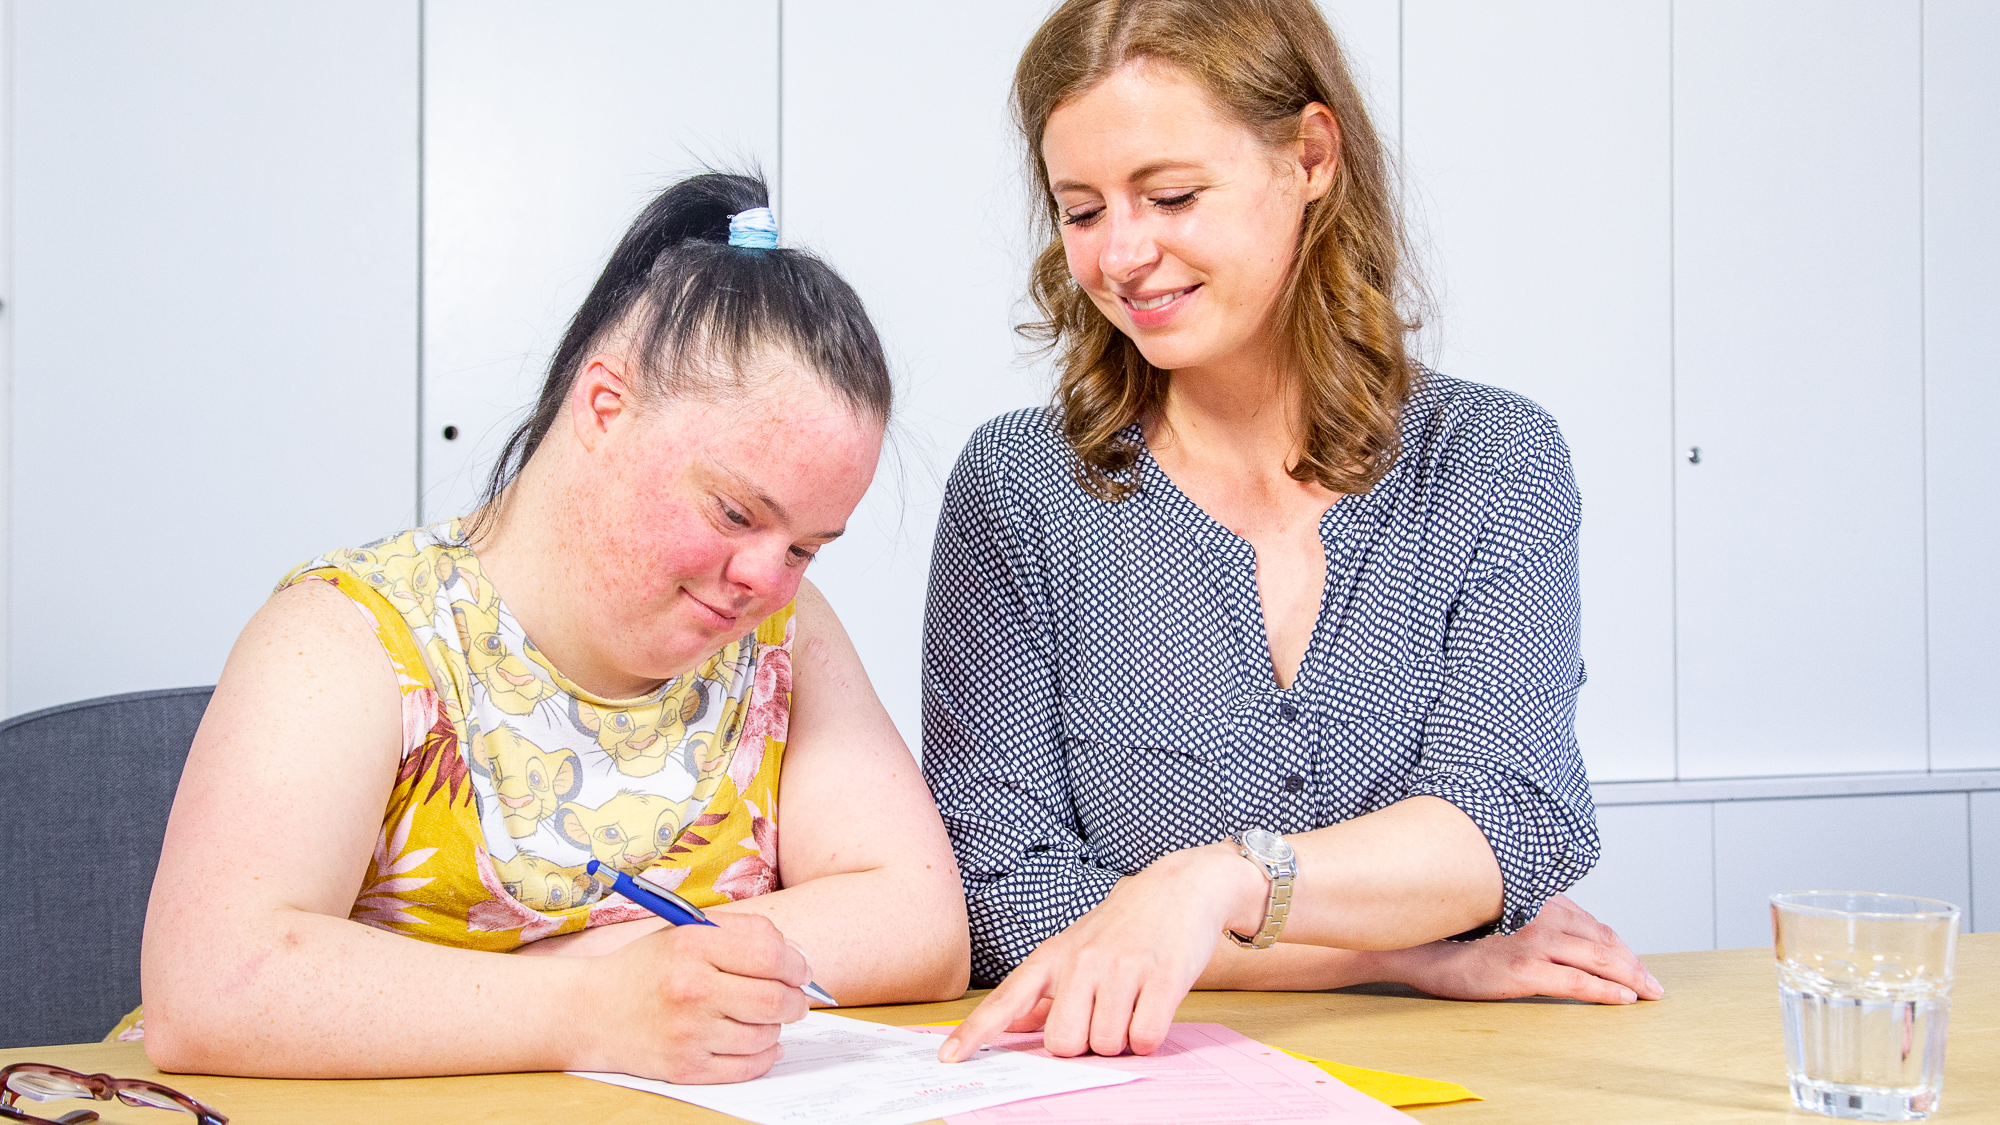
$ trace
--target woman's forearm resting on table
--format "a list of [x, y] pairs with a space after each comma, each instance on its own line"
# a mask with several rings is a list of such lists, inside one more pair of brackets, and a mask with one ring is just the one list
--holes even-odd
[[561, 996], [587, 1004], [591, 973], [589, 962], [523, 959], [443, 947], [375, 930], [350, 921], [291, 909], [228, 912], [205, 927], [156, 927], [143, 967], [148, 1055], [162, 1070], [291, 1077], [370, 1077], [491, 1070], [555, 1069], [576, 1063], [581, 1056], [571, 1022], [533, 1015], [528, 996]]
[[[635, 1053], [607, 1049], [589, 1034], [607, 1021], [550, 1018], [564, 1008], [610, 1017], [612, 1008], [638, 1008], [620, 1026], [659, 1025], [675, 1006], [711, 1007], [718, 1002], [716, 983], [757, 992], [758, 981], [716, 981], [712, 945], [766, 945], [750, 955], [773, 961], [780, 942], [798, 952], [801, 982], [809, 974], [845, 1004], [947, 1000], [963, 994], [967, 971], [962, 913], [871, 908], [867, 905], [912, 901], [912, 884], [949, 881], [956, 895], [956, 873], [885, 868], [835, 874], [708, 911], [726, 931], [688, 926], [664, 935], [665, 923], [646, 918], [530, 943], [512, 956], [442, 947], [336, 918], [288, 909], [259, 912], [230, 927], [176, 926], [167, 915], [146, 978], [148, 1052], [163, 1070], [302, 1077], [353, 1077], [559, 1069], [633, 1069]], [[661, 949], [633, 951], [645, 942], [670, 948], [687, 965], [666, 965], [657, 982], [626, 977], [616, 961], [642, 955], [658, 964]], [[637, 992], [654, 991], [651, 1009], [632, 1001]], [[772, 986], [766, 1007], [784, 1008]], [[761, 962], [732, 968], [761, 972]]]
[[[1299, 864], [1283, 939], [1298, 944], [1377, 950], [1403, 949], [1472, 930], [1500, 919], [1503, 893], [1502, 871], [1484, 834], [1463, 810], [1437, 797], [1417, 796], [1349, 821], [1289, 837]], [[1255, 906], [1256, 922], [1262, 924], [1264, 905], [1262, 893]], [[1258, 878], [1260, 892], [1268, 891], [1268, 881]]]
[[773, 1056], [778, 1027], [805, 1014], [806, 961], [764, 919], [724, 918], [719, 927], [686, 927], [647, 934], [608, 955], [591, 958], [530, 958], [445, 947], [382, 932], [342, 919], [282, 908], [214, 926], [215, 938], [197, 950], [170, 936], [148, 947], [144, 972], [148, 1055], [162, 1070], [279, 1077], [382, 1077], [571, 1069], [616, 1070], [680, 1081], [735, 1081], [763, 1072]]
[[[1500, 913], [1500, 872], [1485, 838], [1464, 814], [1444, 800], [1420, 796], [1341, 824], [1287, 837], [1299, 854], [1290, 915], [1281, 939], [1287, 943], [1361, 950], [1401, 949], [1458, 934], [1495, 920]], [[1229, 842], [1219, 842], [1168, 853], [1139, 873], [1123, 878], [1087, 861], [1087, 848], [1036, 850], [1025, 856], [1016, 871], [972, 886], [975, 958], [1001, 977], [1075, 917], [1099, 905], [1115, 885], [1125, 882], [1157, 885], [1159, 894], [1218, 906], [1224, 926], [1249, 936], [1261, 928], [1269, 893], [1269, 880]], [[1039, 890], [1043, 905], [1054, 899], [1082, 898], [1068, 917], [1054, 909], [1032, 912], [1024, 906]]]
[[1369, 982], [1393, 982], [1447, 998], [1495, 1000], [1535, 995], [1572, 997], [1596, 1003], [1617, 1004], [1662, 997], [1660, 984], [1616, 934], [1560, 894], [1550, 900], [1528, 926], [1513, 934], [1470, 941], [1438, 941], [1399, 950], [1363, 951], [1281, 943], [1266, 950], [1244, 950], [1226, 939], [1221, 941], [1197, 985], [1198, 989], [1260, 991], [1328, 989]]
[[[774, 922], [787, 941], [805, 953], [813, 979], [844, 1005], [926, 1002], [955, 999], [964, 993], [969, 975], [963, 915], [948, 909], [907, 910], [900, 905], [913, 901], [912, 884], [925, 882], [925, 872], [881, 869], [839, 874], [753, 898], [709, 908], [707, 914], [758, 914]], [[517, 951], [520, 956], [588, 957], [606, 954], [668, 925], [662, 920], [648, 917], [535, 941]], [[943, 901], [932, 895], [917, 895], [914, 901]], [[949, 890], [957, 894], [955, 878]]]
[[806, 956], [817, 981], [843, 1006], [941, 1001], [959, 998], [967, 987], [969, 970], [963, 898], [954, 867], [940, 869], [890, 867], [831, 875], [766, 895], [727, 904], [709, 912], [757, 913], [770, 919]]

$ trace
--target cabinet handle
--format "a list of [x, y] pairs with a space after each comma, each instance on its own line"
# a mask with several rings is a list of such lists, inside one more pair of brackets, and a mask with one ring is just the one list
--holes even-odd
[[450, 441], [455, 440], [458, 435], [458, 430], [456, 426], [452, 425], [448, 425], [443, 428], [442, 435], [446, 441]]
[[1701, 451], [1699, 446], [1691, 446], [1688, 451], [1687, 458], [1688, 463], [1692, 465], [1699, 465], [1701, 462]]

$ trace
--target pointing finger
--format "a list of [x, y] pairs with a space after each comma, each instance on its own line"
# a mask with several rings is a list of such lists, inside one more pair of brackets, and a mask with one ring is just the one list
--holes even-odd
[[951, 1063], [961, 1061], [989, 1042], [1010, 1025], [1030, 1014], [1044, 996], [1048, 971], [1038, 964], [1024, 964], [1011, 973], [946, 1039], [939, 1049], [938, 1057], [941, 1062]]

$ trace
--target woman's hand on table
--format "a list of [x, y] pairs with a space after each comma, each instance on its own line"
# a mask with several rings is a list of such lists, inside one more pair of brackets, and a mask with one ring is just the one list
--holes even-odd
[[783, 1025], [804, 1018], [809, 1003], [801, 988], [811, 977], [807, 962], [771, 922], [757, 915], [713, 914], [716, 926], [669, 927], [644, 935], [603, 956], [591, 996], [575, 998], [597, 1009], [593, 1017], [574, 1026], [609, 1038], [592, 1046], [586, 1069], [613, 1070], [680, 1083], [697, 1084], [738, 1082], [763, 1075], [783, 1054], [777, 1040]]
[[1110, 1056], [1126, 1051], [1148, 1055], [1164, 1042], [1178, 1006], [1214, 956], [1218, 933], [1226, 927], [1253, 933], [1262, 923], [1269, 882], [1230, 845], [1212, 845], [1173, 853], [1138, 874], [1121, 879], [1099, 905], [1035, 950], [952, 1032], [938, 1052], [942, 1062], [961, 1061], [1004, 1031], [1044, 1030], [1044, 1046], [1054, 1055], [1068, 1057], [1090, 1052]]
[[1464, 942], [1439, 941], [1409, 949], [1377, 954], [1384, 967], [1384, 978], [1407, 984], [1439, 997], [1473, 1000], [1507, 999], [1537, 995], [1579, 999], [1602, 1004], [1627, 1004], [1639, 999], [1660, 999], [1663, 988], [1615, 932], [1563, 895], [1550, 898], [1530, 924], [1514, 934]]

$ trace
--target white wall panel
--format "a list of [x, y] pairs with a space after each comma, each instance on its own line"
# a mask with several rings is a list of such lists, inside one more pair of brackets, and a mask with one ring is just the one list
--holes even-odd
[[418, 6], [409, 0], [304, 5], [208, 0], [162, 5], [129, 0], [17, 0], [15, 18], [13, 377], [9, 709], [18, 712], [103, 693], [213, 682], [235, 635], [287, 569], [323, 550], [371, 538], [410, 519], [415, 480], [418, 78]]
[[1968, 793], [1970, 817], [1969, 859], [1972, 885], [1969, 917], [1963, 927], [1966, 931], [1989, 932], [2000, 931], [2000, 792]]
[[1570, 897], [1616, 931], [1636, 953], [1646, 954], [1714, 948], [1714, 909], [1712, 805], [1707, 803], [1599, 807], [1597, 816], [1602, 852], [1598, 865], [1568, 892]]
[[1916, 0], [1681, 0], [1675, 6], [1676, 445], [1701, 449], [1701, 464], [1677, 461], [1679, 760], [1682, 777], [1922, 769], [1925, 765], [1918, 6]]
[[579, 6], [522, 0], [430, 0], [425, 4], [424, 65], [423, 517], [433, 521], [470, 510], [504, 438], [530, 409], [561, 333], [635, 213], [659, 190], [705, 163], [732, 168], [759, 164], [774, 182], [778, 173], [778, 5], [776, 0], [736, 0], [723, 6], [686, 0], [608, 0]]
[[822, 551], [810, 574], [840, 614], [883, 701], [913, 750], [920, 744], [920, 637], [930, 551], [945, 477], [974, 426], [1008, 409], [1045, 403], [1050, 384], [1040, 369], [1020, 361], [1012, 324], [1026, 316], [1028, 188], [1008, 115], [1007, 91], [1018, 55], [1048, 10], [1046, 0], [1022, 0], [955, 7], [947, 20], [925, 0], [899, 0], [860, 7], [831, 0], [788, 0], [785, 12], [785, 233], [788, 241], [818, 250], [858, 289], [884, 340], [898, 381], [897, 422], [878, 479], [840, 542]]
[[1362, 93], [1372, 123], [1392, 152], [1400, 145], [1401, 115], [1401, 71], [1403, 4], [1398, 0], [1318, 0], [1319, 6], [1331, 26], [1356, 83]]
[[0, 120], [6, 124], [0, 130], [0, 716], [13, 712], [7, 701], [12, 682], [10, 668], [12, 649], [10, 637], [12, 573], [12, 482], [14, 478], [12, 373], [14, 353], [13, 338], [15, 288], [13, 283], [15, 252], [13, 230], [15, 178], [12, 159], [15, 132], [15, 30], [11, 10], [7, 10], [9, 18], [0, 19]]
[[1715, 806], [1715, 836], [1717, 949], [1768, 945], [1771, 939], [1768, 895], [1800, 890], [1874, 891], [1934, 898], [1965, 906], [1969, 892], [1967, 794], [1939, 794], [1763, 801], [1721, 802]]
[[1408, 0], [1404, 7], [1403, 129], [1406, 159], [1431, 239], [1442, 371], [1526, 393], [1555, 415], [1571, 449], [1585, 510], [1582, 544], [1583, 642], [1590, 681], [1579, 699], [1579, 736], [1594, 780], [1674, 777], [1669, 4], [1547, 0], [1499, 5], [1473, 0]]
[[[2000, 767], [2000, 553], [2000, 343], [1993, 330], [2000, 315], [2000, 86], [2000, 5], [1986, 0], [1928, 0], [1924, 16], [1925, 332], [1931, 769]], [[2000, 928], [2000, 902], [1994, 903], [1992, 928]]]

